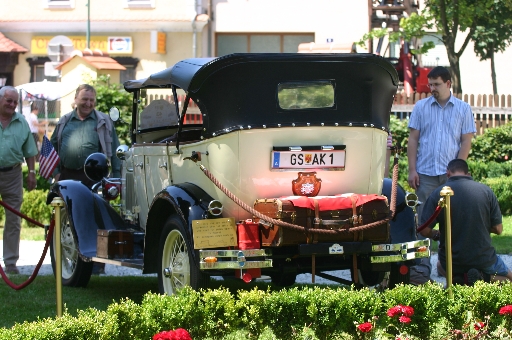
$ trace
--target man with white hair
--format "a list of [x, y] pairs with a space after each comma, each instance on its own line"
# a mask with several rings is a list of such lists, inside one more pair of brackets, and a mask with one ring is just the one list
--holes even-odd
[[[22, 114], [15, 112], [19, 97], [16, 89], [10, 86], [5, 86], [0, 89], [0, 193], [2, 201], [19, 212], [23, 199], [23, 178], [21, 165], [25, 158], [28, 168], [27, 187], [29, 191], [36, 187], [35, 164], [35, 157], [38, 152], [37, 147], [29, 126]], [[5, 208], [5, 222], [3, 234], [3, 259], [6, 273], [19, 274], [16, 264], [19, 258], [19, 246], [21, 226], [21, 218]]]

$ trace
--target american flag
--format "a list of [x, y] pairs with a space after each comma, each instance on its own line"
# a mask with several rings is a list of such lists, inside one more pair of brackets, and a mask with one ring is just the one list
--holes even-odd
[[47, 180], [51, 176], [60, 159], [57, 153], [50, 142], [45, 134], [43, 137], [41, 152], [39, 162], [39, 175]]

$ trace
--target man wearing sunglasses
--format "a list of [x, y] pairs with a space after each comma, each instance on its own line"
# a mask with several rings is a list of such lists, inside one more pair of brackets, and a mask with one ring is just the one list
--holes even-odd
[[[31, 133], [29, 125], [23, 116], [15, 111], [17, 106], [19, 97], [16, 89], [10, 86], [5, 86], [0, 89], [0, 196], [5, 203], [16, 210], [20, 211], [23, 199], [23, 178], [21, 165], [25, 159], [28, 166], [27, 189], [30, 191], [36, 187], [35, 164], [35, 157], [38, 152], [35, 141]], [[21, 218], [9, 210], [5, 208], [5, 222], [3, 234], [3, 259], [6, 273], [13, 274], [20, 274], [16, 264], [19, 258], [19, 248], [21, 225]]]

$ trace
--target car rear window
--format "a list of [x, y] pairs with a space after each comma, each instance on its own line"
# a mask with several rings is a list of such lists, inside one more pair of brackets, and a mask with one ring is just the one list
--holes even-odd
[[319, 81], [285, 82], [278, 84], [278, 101], [280, 109], [289, 110], [309, 109], [320, 108], [330, 108], [334, 106], [335, 93], [334, 90], [335, 86], [334, 81], [328, 80], [322, 80]]

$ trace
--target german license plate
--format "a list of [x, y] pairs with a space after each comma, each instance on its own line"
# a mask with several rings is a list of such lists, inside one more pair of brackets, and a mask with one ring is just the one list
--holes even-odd
[[271, 158], [271, 169], [320, 169], [343, 170], [345, 167], [345, 150], [332, 150], [330, 151], [272, 151]]

